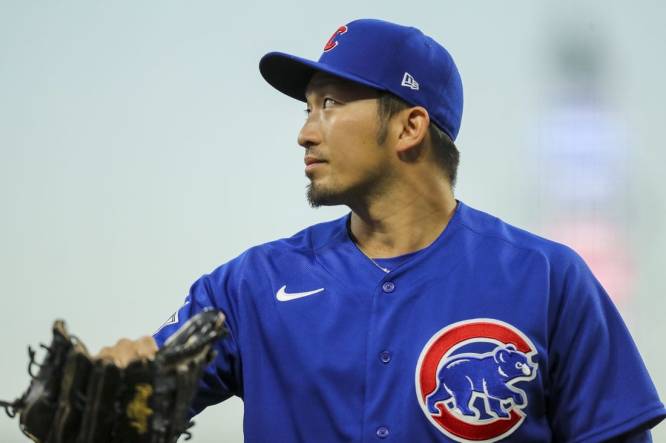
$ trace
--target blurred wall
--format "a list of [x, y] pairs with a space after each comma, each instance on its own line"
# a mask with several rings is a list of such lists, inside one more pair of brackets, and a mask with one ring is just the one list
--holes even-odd
[[[296, 134], [303, 120], [303, 105], [277, 93], [262, 80], [257, 70], [258, 59], [269, 50], [283, 50], [315, 59], [336, 26], [358, 17], [376, 17], [417, 26], [449, 48], [458, 63], [465, 87], [466, 104], [459, 144], [462, 160], [456, 195], [470, 205], [498, 215], [509, 223], [576, 244], [607, 288], [617, 288], [617, 300], [663, 398], [666, 394], [664, 279], [666, 192], [661, 175], [666, 155], [660, 135], [666, 98], [665, 4], [657, 1], [617, 2], [471, 2], [433, 1], [416, 3], [338, 0], [335, 4], [306, 2], [90, 2], [78, 1], [36, 2], [0, 0], [0, 291], [4, 316], [0, 338], [5, 357], [0, 370], [0, 398], [14, 397], [27, 385], [25, 346], [49, 339], [52, 319], [60, 316], [95, 351], [121, 337], [152, 333], [180, 304], [193, 280], [252, 245], [291, 234], [312, 223], [344, 214], [345, 208], [310, 209], [304, 200], [305, 180]], [[233, 399], [200, 415], [194, 433], [196, 442], [242, 441], [242, 402]], [[16, 422], [0, 418], [0, 442], [24, 442]], [[666, 425], [655, 431], [655, 441], [666, 441]]]

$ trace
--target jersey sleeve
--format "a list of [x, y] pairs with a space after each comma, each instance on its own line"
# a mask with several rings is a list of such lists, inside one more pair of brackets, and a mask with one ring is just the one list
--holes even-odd
[[551, 317], [550, 333], [548, 409], [555, 441], [580, 442], [596, 442], [611, 441], [626, 434], [650, 435], [640, 432], [657, 424], [666, 416], [666, 412], [634, 342], [618, 311], [603, 288], [580, 257], [574, 254], [571, 264], [566, 267], [561, 278], [554, 277], [553, 286], [559, 293], [558, 302]]
[[607, 440], [607, 443], [652, 443], [653, 441], [651, 433], [649, 430], [640, 430], [642, 431], [633, 432], [611, 440]]
[[219, 403], [234, 395], [242, 397], [242, 382], [240, 353], [236, 338], [237, 324], [233, 300], [235, 290], [232, 280], [231, 264], [225, 264], [210, 274], [203, 276], [192, 285], [183, 305], [177, 310], [153, 336], [159, 348], [177, 329], [191, 317], [205, 308], [214, 308], [223, 312], [225, 316], [225, 325], [229, 333], [215, 344], [216, 357], [212, 363], [204, 370], [197, 394], [190, 409], [190, 417], [196, 415], [208, 406]]

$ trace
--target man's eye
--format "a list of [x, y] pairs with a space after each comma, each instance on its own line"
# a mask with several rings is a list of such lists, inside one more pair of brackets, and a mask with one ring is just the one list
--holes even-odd
[[330, 106], [335, 104], [337, 102], [331, 98], [325, 98], [323, 102], [323, 107], [326, 108], [330, 107]]

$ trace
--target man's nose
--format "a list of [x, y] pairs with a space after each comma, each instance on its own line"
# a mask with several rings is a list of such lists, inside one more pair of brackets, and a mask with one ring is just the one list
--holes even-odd
[[314, 120], [309, 116], [300, 131], [297, 140], [299, 145], [307, 149], [313, 146], [318, 145], [321, 141], [321, 133], [318, 126]]

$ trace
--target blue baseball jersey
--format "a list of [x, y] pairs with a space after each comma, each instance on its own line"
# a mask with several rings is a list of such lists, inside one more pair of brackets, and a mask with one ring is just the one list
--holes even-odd
[[183, 305], [154, 336], [160, 346], [186, 319], [206, 307], [223, 310], [230, 334], [216, 344], [217, 356], [205, 372], [190, 413], [194, 414], [235, 394], [244, 400], [244, 435], [247, 442], [375, 442], [382, 440], [401, 442], [552, 442], [598, 442], [660, 422], [666, 413], [634, 343], [614, 305], [581, 258], [570, 249], [511, 226], [498, 219], [460, 203], [443, 233], [427, 248], [405, 256], [373, 262], [360, 251], [349, 236], [349, 216], [307, 228], [292, 237], [254, 247], [195, 282]]

